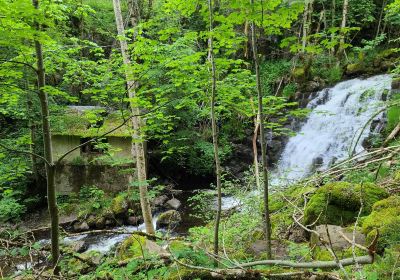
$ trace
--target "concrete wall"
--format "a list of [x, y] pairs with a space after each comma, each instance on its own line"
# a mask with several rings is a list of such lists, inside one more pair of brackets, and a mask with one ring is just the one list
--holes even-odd
[[[93, 164], [89, 163], [91, 158], [97, 156], [92, 154], [81, 153], [81, 149], [77, 149], [64, 158], [62, 165], [57, 167], [56, 174], [56, 189], [59, 194], [67, 194], [71, 192], [79, 192], [81, 187], [94, 185], [102, 189], [107, 192], [116, 192], [128, 189], [129, 177], [134, 170], [126, 171], [129, 167], [131, 169], [135, 166], [131, 165], [111, 166], [103, 164]], [[54, 135], [52, 139], [54, 158], [56, 160], [66, 152], [80, 144], [80, 137], [76, 136], [64, 136]], [[112, 137], [108, 137], [108, 142], [114, 150], [114, 157], [118, 159], [132, 159], [131, 150], [131, 138], [127, 137]]]
[[132, 168], [132, 166], [115, 166], [113, 167], [105, 165], [79, 165], [65, 164], [58, 167], [56, 171], [56, 189], [58, 194], [67, 194], [73, 192], [78, 192], [84, 186], [89, 186], [93, 185], [107, 192], [117, 192], [125, 190], [128, 188], [130, 172], [126, 172], [127, 168]]
[[115, 149], [114, 153], [114, 157], [122, 159], [123, 158], [132, 159], [131, 149], [132, 147], [132, 141], [130, 137], [115, 137], [111, 136], [106, 139], [108, 139], [108, 143], [111, 145], [112, 149]]
[[[80, 143], [80, 137], [76, 136], [71, 136], [53, 135], [52, 137], [53, 159], [54, 160], [56, 160], [62, 155], [73, 148], [79, 145]], [[78, 149], [68, 155], [65, 159], [66, 162], [71, 162], [76, 158], [80, 157], [80, 149]]]

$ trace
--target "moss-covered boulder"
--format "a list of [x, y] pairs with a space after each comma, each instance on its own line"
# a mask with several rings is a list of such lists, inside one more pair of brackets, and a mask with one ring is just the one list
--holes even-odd
[[346, 75], [351, 76], [353, 76], [368, 73], [369, 71], [369, 70], [363, 63], [359, 62], [361, 63], [356, 63], [348, 64], [345, 71]]
[[363, 202], [363, 208], [362, 215], [367, 215], [371, 212], [372, 206], [375, 202], [388, 197], [388, 193], [383, 189], [371, 183], [358, 184], [354, 184], [346, 182], [333, 182], [325, 185], [318, 189], [312, 197], [306, 206], [304, 220], [306, 224], [310, 224], [315, 223], [316, 225], [320, 224], [345, 225], [354, 222], [356, 218], [361, 205], [361, 198]]
[[396, 91], [400, 91], [400, 77], [396, 77], [392, 79], [391, 88], [391, 89]]
[[377, 228], [379, 230], [378, 249], [382, 250], [385, 247], [392, 244], [400, 242], [400, 196], [391, 196], [383, 200], [376, 202], [373, 206], [371, 214], [364, 218], [362, 224], [363, 231], [367, 236], [367, 241], [371, 242], [375, 237]]
[[114, 198], [113, 199], [111, 205], [111, 209], [115, 216], [121, 215], [127, 212], [128, 210], [129, 205], [128, 202], [124, 196], [120, 195], [119, 195]]
[[292, 74], [293, 78], [298, 82], [303, 82], [307, 80], [307, 76], [306, 69], [303, 67], [297, 67], [293, 69]]
[[146, 237], [137, 234], [133, 234], [128, 238], [124, 240], [118, 248], [117, 252], [117, 256], [120, 260], [124, 260], [134, 258], [139, 258], [145, 256], [152, 255], [156, 255], [161, 257], [167, 255], [168, 253], [167, 251], [155, 242], [147, 239]]
[[179, 212], [175, 210], [169, 210], [165, 212], [160, 214], [157, 220], [157, 227], [174, 227], [178, 225], [181, 221], [182, 220], [181, 216]]

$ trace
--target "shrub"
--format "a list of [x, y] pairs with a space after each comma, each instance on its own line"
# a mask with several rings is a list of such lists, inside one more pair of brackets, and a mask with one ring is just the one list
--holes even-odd
[[16, 220], [20, 219], [21, 215], [25, 213], [26, 209], [26, 207], [18, 202], [18, 200], [10, 196], [6, 196], [1, 199], [0, 200], [0, 222], [4, 222]]

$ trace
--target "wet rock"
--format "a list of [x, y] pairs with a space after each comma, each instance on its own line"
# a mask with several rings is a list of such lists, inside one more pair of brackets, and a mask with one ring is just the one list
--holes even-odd
[[165, 207], [171, 209], [177, 210], [181, 205], [181, 203], [178, 199], [174, 198], [169, 200], [165, 203]]
[[169, 198], [165, 195], [161, 195], [161, 196], [156, 197], [153, 202], [153, 203], [155, 207], [159, 207], [163, 206], [168, 199]]
[[116, 215], [121, 215], [127, 212], [127, 211], [129, 207], [128, 203], [125, 198], [126, 197], [120, 196], [116, 196], [112, 201], [111, 205], [111, 209], [115, 216]]
[[[249, 252], [255, 256], [258, 257], [265, 257], [268, 245], [267, 241], [263, 240], [256, 240], [255, 242], [250, 245]], [[287, 250], [284, 245], [275, 240], [272, 240], [271, 245], [273, 254], [274, 252], [274, 257], [279, 258], [277, 259], [287, 256]]]
[[169, 210], [159, 215], [157, 222], [157, 227], [174, 227], [178, 225], [181, 221], [182, 220], [181, 216], [179, 212], [175, 210]]
[[113, 219], [106, 219], [105, 221], [105, 225], [106, 227], [110, 227], [115, 225], [115, 220]]
[[400, 89], [400, 77], [396, 77], [398, 78], [393, 78], [391, 85], [391, 89], [394, 90], [399, 91]]
[[346, 72], [345, 70], [346, 75], [351, 76], [358, 75], [362, 74], [366, 72], [366, 70], [363, 64], [361, 63], [354, 63], [352, 64], [348, 64], [346, 67]]
[[106, 220], [104, 217], [99, 217], [96, 219], [95, 226], [98, 229], [103, 229], [105, 227], [106, 223], [105, 224]]
[[81, 253], [87, 250], [88, 246], [84, 241], [81, 240], [73, 242], [69, 247], [75, 252], [80, 253]]
[[89, 215], [89, 216], [86, 220], [87, 225], [88, 223], [89, 228], [94, 228], [96, 224], [96, 217], [93, 215]]
[[129, 225], [133, 225], [136, 226], [140, 224], [143, 220], [142, 217], [136, 216], [130, 216], [129, 218], [128, 216], [127, 222]]
[[86, 221], [82, 221], [84, 222], [78, 222], [73, 225], [73, 227], [74, 231], [81, 232], [81, 231], [85, 231], [89, 230], [89, 226]]
[[[346, 240], [341, 234], [345, 235], [347, 239], [352, 240], [353, 238], [353, 233], [352, 229], [343, 228], [343, 227], [335, 225], [320, 225], [316, 227], [315, 231], [320, 235], [323, 240], [328, 242], [329, 239], [326, 230], [326, 226], [329, 233], [330, 241], [331, 239], [333, 249], [344, 250], [351, 247], [351, 243]], [[358, 244], [365, 245], [366, 242], [365, 235], [358, 231], [355, 231], [355, 242]], [[311, 247], [316, 246], [314, 245], [320, 246], [322, 245], [318, 238], [316, 234], [313, 233], [311, 236], [310, 243]]]
[[321, 87], [319, 82], [315, 81], [311, 81], [307, 82], [305, 86], [305, 90], [309, 92], [313, 92], [316, 91]]

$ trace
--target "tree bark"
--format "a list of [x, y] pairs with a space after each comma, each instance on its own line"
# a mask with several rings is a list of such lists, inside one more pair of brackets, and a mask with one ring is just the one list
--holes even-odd
[[349, 0], [344, 0], [343, 4], [342, 19], [340, 33], [340, 37], [339, 50], [338, 54], [340, 59], [344, 51], [344, 45], [345, 41], [344, 30], [346, 26], [347, 21], [347, 17]]
[[[268, 198], [269, 194], [268, 175], [267, 165], [266, 142], [264, 129], [263, 100], [263, 95], [261, 81], [256, 41], [255, 28], [255, 24], [252, 20], [251, 26], [251, 30], [253, 57], [256, 75], [256, 79], [258, 100], [258, 114], [260, 133], [260, 137], [262, 160], [262, 170], [264, 190], [264, 211], [263, 215], [264, 221], [264, 230], [265, 238], [267, 242], [267, 257], [269, 260], [272, 256], [271, 251], [271, 230]], [[252, 6], [253, 12], [254, 15], [254, 0], [250, 0]]]
[[[35, 47], [37, 67], [37, 73], [38, 93], [40, 102], [42, 119], [42, 124], [44, 148], [44, 156], [47, 162], [46, 167], [47, 191], [47, 197], [48, 207], [51, 223], [51, 246], [52, 264], [56, 274], [59, 270], [57, 265], [60, 257], [59, 242], [59, 221], [55, 187], [55, 167], [53, 159], [50, 124], [49, 117], [49, 113], [48, 98], [47, 94], [44, 90], [45, 82], [45, 71], [44, 67], [42, 46], [39, 41], [35, 40]], [[39, 0], [32, 0], [33, 5], [37, 10], [39, 7]], [[39, 30], [41, 26], [36, 25], [37, 30]]]
[[[211, 66], [211, 118], [212, 134], [214, 154], [215, 164], [216, 181], [217, 187], [217, 209], [215, 221], [214, 236], [214, 253], [217, 257], [219, 250], [219, 228], [221, 216], [222, 206], [222, 202], [221, 195], [222, 197], [221, 184], [221, 166], [218, 151], [218, 134], [217, 130], [215, 109], [216, 89], [216, 68], [214, 59], [213, 40], [213, 11], [214, 13], [212, 0], [208, 0], [209, 11], [210, 33], [208, 42], [209, 44], [209, 59]], [[215, 266], [217, 266], [219, 262], [215, 262]]]
[[140, 111], [137, 104], [132, 103], [136, 93], [135, 91], [137, 85], [133, 78], [132, 73], [130, 69], [131, 63], [128, 52], [128, 46], [126, 41], [124, 38], [125, 33], [121, 11], [120, 0], [113, 0], [113, 4], [119, 38], [121, 53], [123, 58], [124, 66], [126, 67], [125, 72], [128, 90], [128, 94], [130, 101], [131, 114], [135, 116], [131, 118], [133, 130], [132, 155], [136, 159], [137, 177], [139, 185], [140, 199], [141, 209], [145, 224], [146, 232], [149, 234], [154, 234], [155, 232], [152, 220], [152, 216], [151, 209], [148, 197], [148, 191], [146, 159], [145, 144], [141, 134], [142, 120], [139, 115]]

